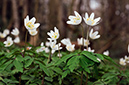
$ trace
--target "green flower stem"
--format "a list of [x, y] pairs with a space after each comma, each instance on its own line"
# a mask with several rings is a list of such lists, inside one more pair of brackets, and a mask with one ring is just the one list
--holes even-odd
[[83, 39], [82, 38], [83, 49], [84, 51], [84, 28], [82, 24], [81, 23], [82, 33], [82, 37]]
[[83, 75], [83, 71], [81, 71], [81, 80], [80, 85], [82, 85]]
[[20, 71], [19, 81], [19, 85], [21, 85], [21, 75], [22, 75]]
[[[82, 33], [82, 40], [83, 48], [82, 46], [83, 49], [81, 50], [84, 50], [84, 28], [82, 24], [81, 23]], [[83, 71], [81, 71], [81, 80], [80, 85], [82, 85], [83, 75]]]
[[26, 49], [26, 45], [27, 39], [28, 31], [26, 31], [25, 40], [25, 47]]
[[45, 85], [44, 84], [45, 73], [43, 73], [43, 75], [41, 85]]
[[[27, 37], [28, 31], [26, 31], [25, 40], [25, 44], [24, 51], [22, 55], [24, 58], [25, 54], [26, 47]], [[21, 85], [21, 77], [22, 73], [20, 71], [19, 81], [19, 85]]]
[[35, 46], [34, 39], [35, 41], [35, 37], [33, 35], [33, 46]]
[[[89, 31], [90, 27], [88, 25], [87, 28], [87, 34], [86, 38], [88, 41]], [[88, 44], [86, 47], [88, 51]]]
[[51, 55], [52, 57], [51, 52], [51, 51], [50, 49], [49, 56], [47, 62], [48, 63], [52, 62], [51, 61]]
[[60, 53], [59, 44], [59, 40], [58, 42], [58, 48], [59, 56], [59, 60], [61, 58]]
[[85, 85], [87, 85], [88, 79], [88, 73], [86, 71], [87, 74], [86, 81]]

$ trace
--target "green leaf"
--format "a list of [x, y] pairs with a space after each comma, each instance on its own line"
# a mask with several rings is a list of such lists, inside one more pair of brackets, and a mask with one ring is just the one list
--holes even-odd
[[54, 80], [50, 77], [45, 77], [45, 80], [52, 82]]
[[87, 64], [86, 57], [85, 56], [81, 56], [81, 58], [79, 60], [81, 61], [79, 62], [81, 66], [86, 72], [90, 73], [90, 71], [88, 67], [88, 62]]
[[63, 72], [62, 71], [59, 67], [54, 67], [53, 70], [57, 73], [61, 75], [62, 75]]
[[13, 61], [13, 63], [17, 70], [20, 70], [18, 71], [23, 72], [23, 63], [22, 63], [16, 59]]
[[19, 81], [8, 79], [7, 78], [3, 80], [8, 84], [11, 83], [19, 83]]
[[81, 54], [86, 56], [88, 58], [92, 60], [93, 61], [98, 63], [100, 61], [98, 61], [96, 56], [95, 56], [90, 52], [86, 51], [82, 51]]
[[105, 81], [109, 80], [115, 77], [117, 77], [118, 73], [105, 73], [102, 77]]
[[0, 71], [4, 71], [8, 65], [9, 66], [12, 62], [14, 60], [11, 60], [7, 61], [3, 64], [0, 66]]
[[68, 67], [72, 73], [73, 71], [78, 65], [80, 56], [74, 56], [68, 60], [67, 66], [70, 66]]
[[70, 72], [71, 71], [67, 70], [65, 71], [64, 71], [62, 75], [62, 79], [66, 77]]
[[60, 63], [65, 62], [66, 64], [67, 59], [68, 59], [73, 56], [78, 54], [76, 53], [71, 53], [65, 56], [62, 56], [62, 58], [54, 64], [56, 65], [60, 65]]
[[26, 68], [31, 65], [34, 59], [35, 58], [29, 58], [31, 59], [27, 59], [25, 62], [25, 68]]
[[26, 75], [21, 75], [21, 79], [24, 80], [28, 80], [32, 77], [30, 77]]
[[23, 61], [24, 60], [23, 56], [19, 55], [17, 55], [16, 59], [19, 61]]
[[102, 54], [99, 54], [95, 53], [95, 54], [100, 60], [104, 60], [104, 58]]
[[44, 66], [46, 65], [44, 65], [40, 62], [39, 61], [35, 61], [35, 63], [39, 64], [40, 68], [44, 71], [47, 76], [50, 76], [49, 70], [47, 69], [48, 68]]
[[117, 66], [120, 67], [120, 65], [119, 65], [115, 62], [112, 60], [113, 59], [108, 56], [104, 55], [102, 56], [107, 60], [111, 62]]
[[29, 56], [25, 56], [24, 59], [25, 60], [31, 59], [31, 57]]

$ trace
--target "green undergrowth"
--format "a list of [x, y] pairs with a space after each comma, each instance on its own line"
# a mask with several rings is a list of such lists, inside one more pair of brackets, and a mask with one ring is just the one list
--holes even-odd
[[[113, 59], [108, 56], [101, 54], [94, 53], [86, 51], [83, 51], [77, 50], [71, 53], [69, 52], [61, 52], [62, 56], [63, 55], [60, 59], [57, 55], [57, 53], [54, 53], [54, 54], [50, 56], [50, 54], [43, 51], [44, 52], [37, 53], [36, 50], [39, 47], [32, 47], [32, 49], [31, 50], [27, 50], [22, 47], [21, 48], [14, 46], [9, 47], [11, 48], [4, 48], [2, 43], [0, 43], [0, 48], [3, 50], [0, 50], [0, 85], [15, 85], [19, 84], [20, 81], [22, 85], [41, 85], [43, 81], [45, 83], [42, 85], [62, 85], [60, 84], [67, 85], [80, 85], [81, 79], [83, 85], [87, 83], [87, 85], [128, 85], [129, 83], [129, 69], [119, 65], [117, 61], [117, 64]], [[80, 76], [84, 75], [83, 76], [83, 77]]]

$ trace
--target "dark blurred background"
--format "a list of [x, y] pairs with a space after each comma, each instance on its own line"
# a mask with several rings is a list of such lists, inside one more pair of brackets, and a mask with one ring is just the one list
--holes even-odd
[[[31, 19], [32, 17], [36, 17], [36, 22], [38, 22], [42, 25], [38, 28], [39, 32], [35, 37], [35, 42], [38, 46], [41, 42], [42, 41], [46, 41], [48, 36], [47, 37], [47, 32], [54, 28], [56, 26], [60, 31], [60, 40], [63, 38], [69, 37], [72, 41], [72, 42], [76, 43], [78, 37], [81, 37], [81, 30], [80, 26], [74, 26], [66, 24], [69, 15], [74, 15], [74, 11], [77, 11], [84, 17], [85, 12], [89, 12], [87, 13], [90, 14], [93, 12], [95, 13], [95, 18], [100, 17], [101, 17], [101, 22], [97, 26], [91, 27], [98, 31], [101, 35], [101, 39], [91, 41], [91, 47], [97, 51], [95, 52], [101, 53], [106, 50], [109, 50], [111, 58], [112, 57], [118, 58], [121, 57], [128, 53], [127, 50], [127, 46], [129, 43], [129, 0], [0, 0], [0, 30], [2, 33], [4, 29], [9, 29], [10, 31], [14, 28], [17, 27], [20, 31], [20, 35], [21, 41], [20, 45], [24, 44], [25, 31], [27, 31], [24, 26], [24, 18], [28, 15], [29, 15]], [[32, 43], [33, 40], [31, 36], [28, 36], [28, 42]], [[82, 24], [87, 30], [86, 25], [83, 20]], [[4, 41], [6, 39], [0, 39], [0, 41]]]

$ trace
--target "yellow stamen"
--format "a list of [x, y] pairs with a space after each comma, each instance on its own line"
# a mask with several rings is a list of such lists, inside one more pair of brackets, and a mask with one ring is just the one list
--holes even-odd
[[29, 22], [25, 25], [27, 26], [31, 29], [35, 28], [34, 27], [34, 24], [31, 23], [33, 22]]
[[89, 18], [88, 17], [87, 21], [91, 21], [92, 23], [91, 22], [92, 26], [95, 22], [93, 19]]

